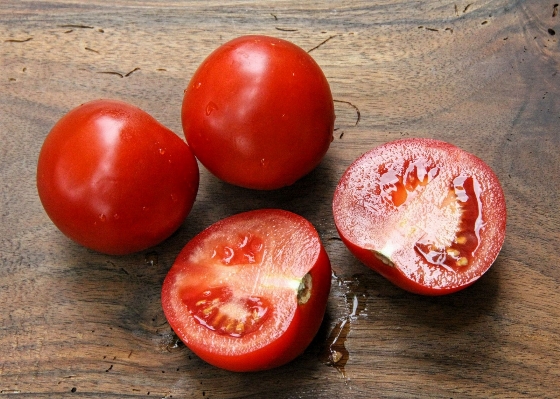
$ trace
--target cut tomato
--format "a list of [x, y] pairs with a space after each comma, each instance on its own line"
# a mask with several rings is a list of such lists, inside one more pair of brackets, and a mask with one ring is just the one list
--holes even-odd
[[478, 158], [450, 144], [430, 139], [406, 139], [387, 143], [368, 152], [359, 158], [347, 169], [336, 188], [333, 201], [333, 211], [336, 226], [342, 240], [353, 254], [364, 263], [397, 285], [411, 292], [428, 295], [439, 295], [455, 292], [472, 284], [489, 269], [500, 251], [505, 238], [506, 216], [505, 198], [498, 179], [488, 165]]
[[287, 211], [267, 209], [238, 214], [217, 222], [192, 239], [182, 250], [164, 281], [162, 292], [163, 309], [169, 323], [181, 340], [199, 357], [211, 364], [231, 371], [253, 371], [273, 368], [289, 362], [304, 351], [318, 331], [325, 312], [331, 281], [330, 261], [314, 227], [302, 217]]

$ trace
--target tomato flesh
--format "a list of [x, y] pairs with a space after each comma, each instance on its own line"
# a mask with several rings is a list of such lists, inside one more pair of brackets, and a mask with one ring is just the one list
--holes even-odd
[[144, 111], [132, 105], [117, 100], [95, 100], [82, 105], [70, 111], [57, 122], [45, 139], [39, 156], [37, 168], [37, 188], [43, 207], [56, 226], [67, 236], [86, 247], [108, 254], [125, 254], [143, 250], [159, 243], [169, 236], [181, 225], [193, 206], [198, 189], [199, 173], [197, 162], [186, 143]]
[[321, 69], [309, 54], [297, 46], [285, 40], [264, 36], [253, 35], [240, 37], [223, 44], [206, 58], [192, 77], [185, 91], [182, 107], [182, 123], [185, 136], [195, 155], [206, 168], [217, 177], [229, 183], [253, 189], [274, 189], [289, 185], [308, 173], [318, 165], [329, 148], [334, 128], [334, 105], [329, 85]]
[[242, 213], [222, 220], [209, 227], [190, 241], [180, 253], [165, 279], [162, 290], [162, 306], [170, 325], [185, 344], [202, 359], [216, 366], [233, 371], [253, 371], [273, 368], [289, 362], [303, 352], [318, 331], [324, 315], [330, 287], [331, 272], [329, 259], [314, 227], [302, 217], [283, 210], [266, 209]]
[[499, 253], [505, 237], [506, 216], [505, 199], [498, 178], [482, 160], [450, 144], [430, 139], [406, 139], [385, 144], [370, 151], [359, 158], [347, 169], [336, 188], [333, 203], [333, 210], [336, 226], [343, 241], [360, 260], [399, 286], [414, 293], [430, 295], [440, 295], [457, 291], [471, 284], [487, 271]]

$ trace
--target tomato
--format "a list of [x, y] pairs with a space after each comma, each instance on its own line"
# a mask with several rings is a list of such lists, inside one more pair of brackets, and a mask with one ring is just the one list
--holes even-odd
[[159, 243], [173, 233], [183, 222], [192, 207], [198, 188], [199, 176], [198, 165], [188, 146], [182, 139], [139, 108], [120, 101], [108, 100], [97, 100], [82, 105], [72, 110], [58, 121], [47, 136], [40, 152], [37, 169], [37, 186], [40, 199], [47, 214], [58, 228], [71, 239], [91, 249], [108, 254], [126, 254], [142, 250]]
[[244, 36], [223, 44], [208, 56], [196, 71], [185, 91], [182, 107], [182, 123], [185, 136], [195, 155], [210, 172], [224, 181], [247, 188], [260, 189], [274, 189], [290, 185], [316, 167], [327, 151], [332, 140], [335, 116], [333, 101], [329, 85], [321, 69], [309, 54], [299, 47], [285, 40], [263, 36]]
[[455, 292], [472, 284], [489, 269], [500, 251], [505, 238], [506, 214], [504, 194], [496, 176], [482, 160], [450, 144], [430, 139], [406, 139], [388, 143], [365, 153], [346, 170], [335, 191], [333, 205], [335, 223], [341, 238], [352, 253], [365, 264], [405, 290], [418, 294], [439, 295]]
[[162, 306], [170, 325], [183, 342], [199, 357], [211, 364], [232, 371], [253, 371], [273, 368], [289, 362], [304, 351], [318, 331], [325, 312], [331, 281], [330, 261], [314, 227], [302, 217], [287, 211], [271, 209], [261, 209], [231, 216], [214, 224], [195, 237], [183, 248], [165, 279], [162, 290]]

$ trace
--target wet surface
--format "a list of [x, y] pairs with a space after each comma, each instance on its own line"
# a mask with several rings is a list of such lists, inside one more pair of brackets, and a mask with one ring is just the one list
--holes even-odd
[[348, 378], [346, 372], [345, 367], [350, 358], [350, 353], [346, 347], [346, 342], [352, 328], [352, 324], [357, 323], [359, 318], [366, 315], [367, 298], [369, 297], [366, 286], [360, 282], [359, 275], [354, 275], [351, 279], [347, 280], [340, 278], [333, 273], [333, 277], [338, 287], [344, 292], [344, 296], [346, 300], [347, 314], [346, 316], [339, 318], [328, 337], [320, 356], [321, 362], [336, 369], [340, 372], [343, 378]]

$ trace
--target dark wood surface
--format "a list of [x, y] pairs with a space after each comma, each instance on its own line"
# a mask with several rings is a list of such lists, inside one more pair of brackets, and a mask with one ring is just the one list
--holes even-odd
[[[60, 0], [38, 1], [2, 0], [0, 4], [0, 260], [0, 397], [53, 398], [76, 397], [239, 398], [371, 398], [558, 397], [560, 389], [560, 263], [559, 248], [560, 128], [560, 21], [555, 0], [377, 1], [112, 1]], [[195, 69], [208, 53], [229, 39], [252, 32], [285, 38], [308, 50], [322, 67], [331, 85], [337, 114], [335, 138], [324, 161], [315, 171], [289, 188], [268, 192], [246, 190], [221, 183], [202, 168], [200, 189], [194, 209], [177, 233], [159, 246], [135, 255], [116, 257], [99, 254], [72, 243], [55, 228], [42, 209], [35, 187], [36, 160], [43, 140], [55, 122], [71, 108], [95, 98], [116, 98], [136, 104], [181, 136], [180, 111], [183, 90]], [[300, 213], [316, 226], [331, 258], [335, 274], [326, 318], [315, 341], [302, 356], [282, 368], [253, 374], [230, 373], [205, 364], [175, 339], [160, 306], [160, 286], [177, 253], [191, 237], [212, 223], [232, 213], [263, 207], [277, 207]], [[398, 289], [354, 259], [338, 238], [331, 213], [332, 194], [340, 175], [355, 158], [376, 145], [403, 137], [429, 137], [447, 141], [479, 156], [491, 166], [501, 180], [507, 200], [508, 224], [504, 248], [491, 270], [472, 287], [451, 296], [434, 298], [412, 295]], [[325, 353], [331, 346], [347, 355], [336, 368], [325, 364]], [[352, 316], [354, 296], [359, 307]]]

